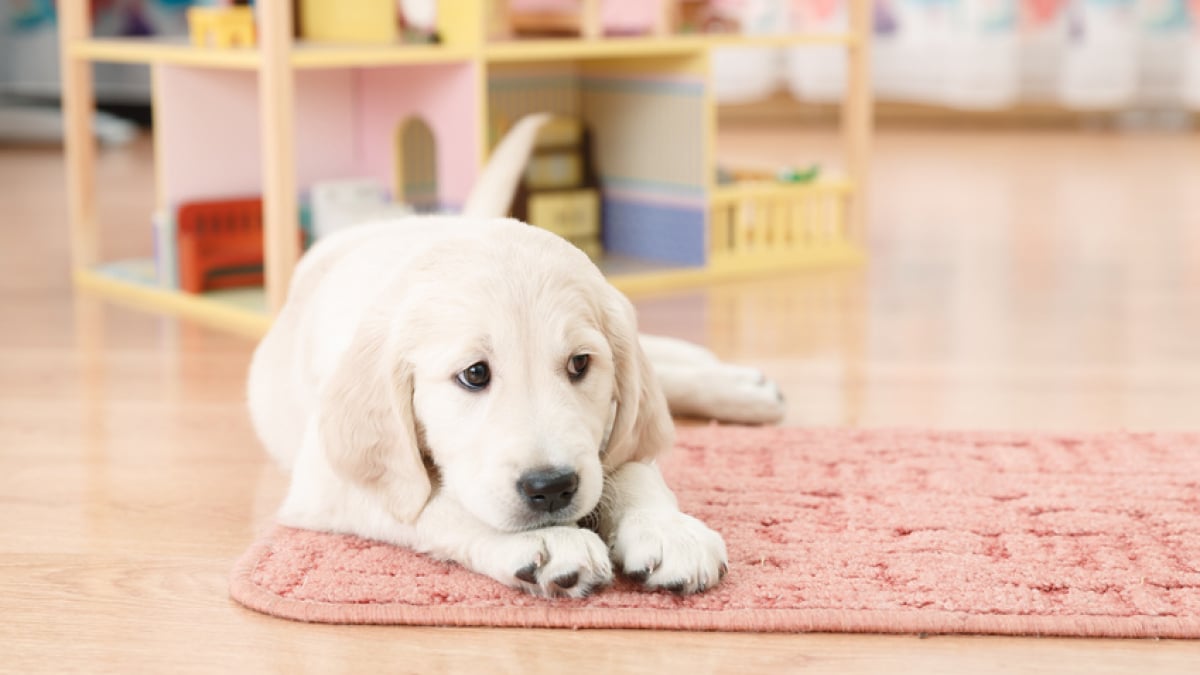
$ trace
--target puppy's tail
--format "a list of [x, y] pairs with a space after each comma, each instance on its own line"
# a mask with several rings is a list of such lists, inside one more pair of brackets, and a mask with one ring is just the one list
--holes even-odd
[[495, 149], [470, 193], [463, 210], [463, 215], [472, 217], [485, 218], [503, 217], [507, 215], [518, 183], [534, 147], [539, 130], [552, 117], [545, 112], [522, 117], [506, 135]]

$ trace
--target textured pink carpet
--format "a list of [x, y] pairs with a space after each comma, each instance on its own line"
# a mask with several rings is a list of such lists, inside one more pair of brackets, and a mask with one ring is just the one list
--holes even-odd
[[1052, 435], [718, 428], [681, 429], [677, 450], [663, 466], [684, 507], [724, 534], [730, 551], [730, 572], [723, 584], [703, 595], [686, 598], [640, 592], [624, 581], [584, 601], [533, 599], [452, 564], [438, 562], [390, 546], [349, 537], [275, 528], [252, 546], [236, 566], [230, 590], [234, 598], [251, 608], [288, 618], [320, 622], [573, 627], [620, 627], [743, 631], [840, 631], [1200, 637], [1200, 435]]

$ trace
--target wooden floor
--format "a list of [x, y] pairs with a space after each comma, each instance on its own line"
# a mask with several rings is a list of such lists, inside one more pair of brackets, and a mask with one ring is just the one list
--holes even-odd
[[[233, 561], [270, 517], [286, 481], [255, 445], [242, 402], [243, 379], [252, 346], [246, 340], [72, 296], [67, 277], [62, 164], [54, 150], [0, 149], [0, 643], [0, 671], [279, 672], [685, 672], [1197, 672], [1200, 642], [828, 635], [730, 635], [345, 627], [296, 624], [245, 611], [226, 597], [226, 576]], [[644, 329], [705, 342], [727, 357], [762, 366], [779, 379], [789, 399], [789, 424], [1081, 429], [1197, 429], [1200, 423], [1200, 137], [897, 131], [880, 135], [875, 156], [870, 266], [639, 299]], [[150, 252], [148, 215], [153, 196], [149, 149], [144, 143], [99, 158], [106, 254], [116, 257]], [[830, 140], [759, 128], [722, 135], [723, 153], [748, 160], [785, 162], [830, 152]]]

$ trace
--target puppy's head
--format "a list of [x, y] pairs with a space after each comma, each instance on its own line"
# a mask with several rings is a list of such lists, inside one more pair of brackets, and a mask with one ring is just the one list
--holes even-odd
[[612, 287], [583, 253], [553, 234], [513, 221], [494, 221], [433, 246], [416, 261], [394, 288], [382, 293], [325, 390], [320, 419], [322, 438], [330, 463], [341, 475], [374, 491], [398, 520], [411, 521], [419, 514], [433, 489], [443, 490], [478, 519], [500, 530], [514, 531], [579, 520], [598, 505], [606, 472], [628, 461], [648, 460], [671, 445], [672, 427], [663, 396], [638, 342], [635, 314], [629, 301]]

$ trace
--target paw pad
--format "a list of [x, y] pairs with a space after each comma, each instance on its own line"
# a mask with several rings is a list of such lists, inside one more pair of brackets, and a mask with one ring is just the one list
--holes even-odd
[[514, 577], [527, 583], [534, 584], [538, 583], [536, 574], [538, 567], [537, 563], [532, 563], [515, 572]]
[[579, 578], [579, 572], [573, 572], [559, 577], [552, 580], [552, 583], [560, 589], [566, 590], [574, 587], [578, 584]]

